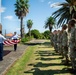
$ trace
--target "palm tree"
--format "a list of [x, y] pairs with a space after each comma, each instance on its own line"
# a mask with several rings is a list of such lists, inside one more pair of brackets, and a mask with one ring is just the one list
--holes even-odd
[[76, 11], [76, 0], [66, 0], [66, 4], [65, 2], [60, 4], [61, 5], [65, 7], [69, 7], [71, 9], [69, 10], [71, 15], [75, 13]]
[[20, 28], [21, 35], [21, 39], [23, 36], [23, 29], [22, 31], [23, 27], [23, 19], [26, 15], [28, 12], [29, 6], [28, 2], [30, 1], [26, 0], [16, 0], [15, 7], [16, 8], [15, 11], [16, 16], [18, 16], [18, 18], [19, 18], [21, 22], [20, 21], [20, 26], [21, 30]]
[[29, 35], [31, 38], [31, 33], [30, 29], [32, 28], [33, 23], [31, 19], [30, 18], [27, 22], [27, 26], [29, 30]]
[[55, 26], [55, 19], [54, 18], [50, 16], [49, 19], [48, 17], [45, 23], [45, 27], [44, 25], [45, 29], [49, 27], [50, 33], [52, 30], [54, 24]]
[[54, 18], [58, 20], [57, 25], [58, 26], [60, 27], [61, 26], [65, 23], [68, 23], [69, 20], [73, 18], [71, 17], [75, 14], [76, 10], [76, 0], [65, 0], [66, 2], [61, 3], [58, 5], [62, 7], [56, 11], [52, 14]]

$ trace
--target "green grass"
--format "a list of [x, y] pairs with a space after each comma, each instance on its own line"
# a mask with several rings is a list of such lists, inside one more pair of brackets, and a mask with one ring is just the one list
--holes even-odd
[[54, 51], [54, 49], [51, 45], [50, 47], [50, 43], [47, 41], [43, 44], [33, 46], [29, 46], [29, 47], [22, 57], [13, 65], [6, 75], [72, 75], [69, 73], [70, 72], [66, 70], [68, 67], [62, 64], [61, 59], [62, 61], [61, 55], [60, 55]]
[[25, 52], [21, 58], [16, 62], [15, 63], [6, 74], [7, 75], [22, 75], [21, 72], [25, 69], [26, 63], [28, 63], [33, 53], [35, 48], [37, 47], [35, 46], [30, 46], [27, 50], [26, 52], [25, 50]]

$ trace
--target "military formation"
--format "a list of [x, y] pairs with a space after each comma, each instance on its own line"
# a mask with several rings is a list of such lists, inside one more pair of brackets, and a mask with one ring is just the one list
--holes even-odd
[[76, 25], [75, 27], [76, 23], [75, 19], [73, 19], [69, 21], [67, 25], [66, 24], [62, 26], [62, 29], [60, 30], [55, 30], [51, 33], [52, 35], [51, 36], [51, 40], [52, 44], [54, 47], [55, 51], [61, 55], [62, 57], [62, 61], [64, 60], [64, 62], [62, 62], [64, 64], [67, 65], [71, 62], [71, 67], [72, 65], [71, 71], [76, 71]]

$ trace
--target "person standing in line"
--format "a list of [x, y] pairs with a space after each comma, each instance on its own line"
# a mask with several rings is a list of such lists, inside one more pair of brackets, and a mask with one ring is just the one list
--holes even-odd
[[[14, 32], [14, 34], [12, 38], [12, 40], [17, 41], [18, 40], [18, 36], [16, 32]], [[14, 51], [18, 50], [17, 49], [17, 44], [18, 43], [14, 44]]]
[[54, 43], [54, 48], [56, 52], [58, 52], [57, 47], [57, 30], [54, 30], [54, 35], [53, 39]]
[[68, 40], [67, 31], [66, 33], [67, 26], [65, 25], [64, 24], [62, 28], [63, 32], [62, 43], [63, 50], [63, 54], [65, 58], [65, 63], [63, 64], [68, 64], [69, 59], [68, 58]]
[[75, 72], [76, 66], [76, 59], [75, 61], [76, 55], [76, 48], [75, 50], [76, 46], [76, 33], [75, 24], [76, 24], [75, 20], [70, 20], [68, 25], [70, 26], [67, 26], [71, 28], [70, 36], [69, 45], [70, 49], [69, 50], [69, 55], [71, 60], [72, 66], [72, 71]]
[[57, 49], [60, 55], [60, 30], [58, 30], [57, 35]]
[[52, 32], [50, 34], [50, 38], [51, 46], [55, 45], [53, 43], [53, 38], [54, 36]]
[[6, 38], [2, 35], [2, 31], [0, 31], [0, 61], [4, 60], [3, 59], [3, 43], [5, 39], [6, 41]]
[[71, 31], [71, 27], [68, 23], [68, 28], [67, 32], [68, 36], [68, 56], [70, 60], [70, 43]]

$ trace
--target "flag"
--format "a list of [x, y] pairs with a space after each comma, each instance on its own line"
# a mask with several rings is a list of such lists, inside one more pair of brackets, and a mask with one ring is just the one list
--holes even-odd
[[8, 46], [16, 44], [20, 42], [20, 40], [7, 40], [2, 43], [7, 46]]

